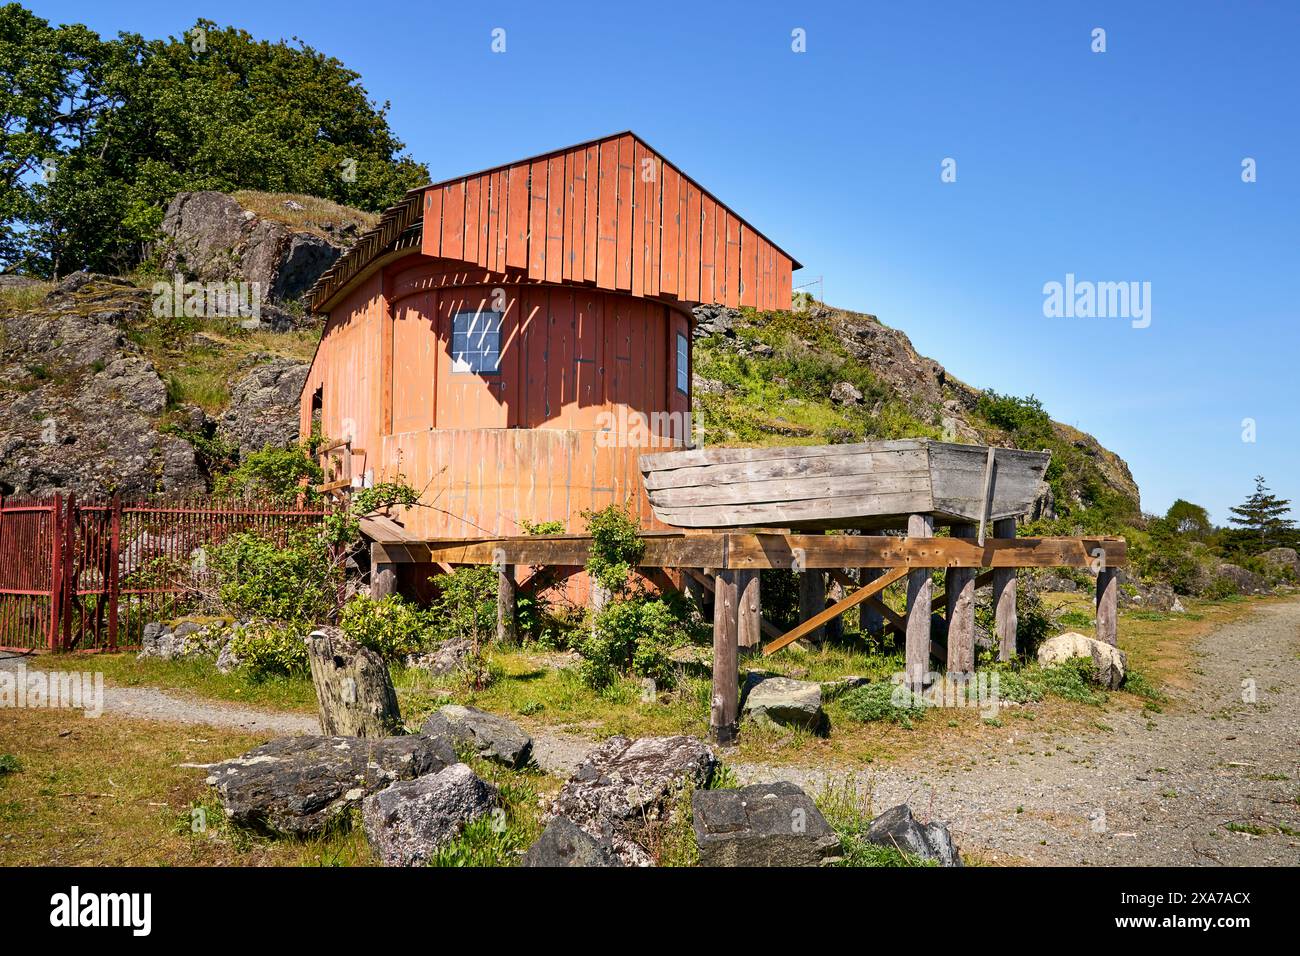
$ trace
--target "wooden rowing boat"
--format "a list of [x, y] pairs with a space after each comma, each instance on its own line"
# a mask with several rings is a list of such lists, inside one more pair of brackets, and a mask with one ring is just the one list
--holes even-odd
[[1038, 495], [1051, 453], [911, 439], [825, 446], [699, 449], [643, 455], [639, 461], [649, 501], [657, 518], [668, 525], [685, 528], [758, 527], [879, 529], [904, 526], [909, 514], [932, 514], [939, 523], [991, 521], [1027, 513]]

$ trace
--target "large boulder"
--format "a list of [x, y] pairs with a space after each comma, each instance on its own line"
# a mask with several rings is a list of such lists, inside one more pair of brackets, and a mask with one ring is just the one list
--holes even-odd
[[430, 736], [447, 735], [457, 742], [474, 750], [479, 756], [513, 768], [523, 767], [531, 759], [533, 742], [531, 737], [516, 724], [506, 718], [472, 707], [450, 704], [442, 707], [427, 719], [421, 732]]
[[215, 191], [181, 192], [171, 201], [162, 221], [159, 249], [164, 268], [201, 281], [245, 281], [258, 284], [263, 301], [284, 302], [298, 299], [347, 247], [340, 243], [244, 209], [234, 197]]
[[1260, 575], [1232, 563], [1222, 562], [1216, 568], [1213, 574], [1212, 585], [1218, 587], [1225, 583], [1235, 593], [1245, 595], [1268, 594], [1271, 589], [1265, 579]]
[[194, 446], [179, 436], [161, 433], [156, 424], [168, 405], [167, 384], [127, 333], [148, 318], [150, 292], [118, 278], [80, 272], [68, 276], [38, 304], [9, 315], [0, 310], [0, 380], [14, 387], [0, 389], [0, 494], [40, 496], [71, 492], [83, 497], [118, 490], [127, 500], [157, 493], [192, 494], [205, 490], [204, 476]]
[[786, 782], [748, 786], [742, 789], [697, 790], [692, 797], [693, 823], [702, 866], [820, 866], [834, 861], [840, 853], [840, 840], [811, 799], [796, 785]]
[[295, 444], [299, 437], [299, 398], [309, 370], [309, 364], [284, 358], [271, 358], [257, 365], [232, 387], [230, 401], [217, 424], [217, 435], [239, 451], [241, 458], [268, 445], [285, 449]]
[[565, 816], [552, 819], [536, 842], [525, 854], [521, 865], [527, 867], [618, 867], [624, 865], [608, 839], [598, 839], [580, 828]]
[[229, 818], [240, 825], [297, 836], [313, 836], [340, 819], [364, 797], [399, 780], [412, 779], [444, 769], [457, 761], [449, 740], [417, 735], [376, 739], [313, 735], [279, 738], [211, 768], [206, 782], [217, 789]]
[[367, 797], [362, 804], [363, 824], [368, 843], [384, 866], [412, 866], [425, 864], [440, 849], [457, 838], [467, 824], [497, 807], [500, 799], [496, 788], [480, 779], [467, 764], [457, 763], [436, 773], [397, 782]]
[[451, 675], [461, 670], [473, 652], [473, 644], [469, 638], [453, 638], [446, 641], [435, 650], [406, 655], [404, 663], [407, 668], [418, 668], [435, 677]]
[[565, 816], [594, 837], [610, 840], [620, 859], [627, 865], [645, 866], [654, 860], [642, 842], [647, 827], [660, 825], [669, 819], [677, 795], [686, 787], [701, 788], [709, 782], [717, 762], [710, 748], [694, 737], [685, 736], [640, 738], [635, 741], [616, 735], [596, 747], [558, 794], [547, 816]]
[[935, 822], [923, 825], [916, 821], [909, 807], [904, 804], [889, 809], [873, 820], [868, 830], [867, 839], [871, 843], [896, 849], [914, 857], [935, 862], [940, 866], [955, 867], [963, 865], [958, 850], [947, 827]]
[[760, 724], [783, 727], [798, 727], [820, 733], [825, 727], [826, 717], [822, 707], [822, 691], [819, 683], [778, 676], [751, 673], [747, 677], [743, 692], [742, 715], [750, 717]]
[[1258, 557], [1266, 563], [1285, 571], [1289, 571], [1293, 580], [1300, 580], [1300, 553], [1295, 549], [1287, 547], [1277, 547], [1261, 553]]
[[1089, 658], [1093, 664], [1093, 680], [1104, 688], [1113, 689], [1119, 688], [1125, 679], [1127, 663], [1126, 654], [1114, 646], [1076, 632], [1068, 632], [1044, 641], [1038, 650], [1038, 662], [1045, 666], [1060, 665], [1073, 658]]
[[228, 621], [180, 618], [172, 621], [149, 622], [144, 625], [138, 659], [152, 658], [166, 661], [202, 657], [217, 657], [226, 642]]

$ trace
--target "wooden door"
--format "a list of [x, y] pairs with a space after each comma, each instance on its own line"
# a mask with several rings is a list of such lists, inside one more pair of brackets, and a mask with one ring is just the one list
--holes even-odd
[[393, 372], [391, 384], [392, 433], [427, 430], [433, 426], [439, 351], [435, 293], [423, 293], [404, 298], [395, 305], [392, 332], [392, 350]]
[[509, 291], [496, 296], [491, 288], [446, 290], [438, 294], [438, 320], [444, 345], [439, 354], [436, 424], [440, 428], [504, 428], [511, 424], [510, 403], [515, 385], [513, 372], [517, 363], [518, 347], [511, 341], [517, 304]]

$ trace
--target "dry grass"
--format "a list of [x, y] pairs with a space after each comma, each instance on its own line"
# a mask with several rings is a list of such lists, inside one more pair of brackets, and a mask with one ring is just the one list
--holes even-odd
[[[220, 761], [264, 742], [264, 738], [210, 728], [139, 721], [107, 715], [93, 720], [71, 712], [0, 709], [0, 753], [16, 756], [20, 770], [0, 776], [0, 865], [368, 865], [371, 855], [358, 829], [315, 840], [270, 840], [229, 827], [205, 782], [205, 771], [177, 765]], [[192, 832], [192, 809], [202, 806], [207, 826], [205, 832]]]
[[[300, 194], [239, 191], [232, 195], [243, 207], [263, 218], [281, 222], [295, 229], [304, 230], [326, 238], [331, 238], [330, 234], [321, 228], [322, 223], [333, 223], [336, 228], [352, 222], [360, 233], [375, 227], [380, 216], [336, 203], [326, 199]], [[288, 201], [296, 202], [304, 208], [292, 209], [283, 205]]]

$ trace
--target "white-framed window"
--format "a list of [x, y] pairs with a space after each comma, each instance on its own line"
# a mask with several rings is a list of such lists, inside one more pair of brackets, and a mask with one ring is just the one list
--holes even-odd
[[689, 378], [690, 374], [689, 363], [689, 340], [684, 334], [676, 333], [676, 388], [684, 394], [689, 394]]
[[500, 354], [501, 313], [490, 311], [457, 311], [452, 317], [452, 373], [495, 374], [499, 372]]

